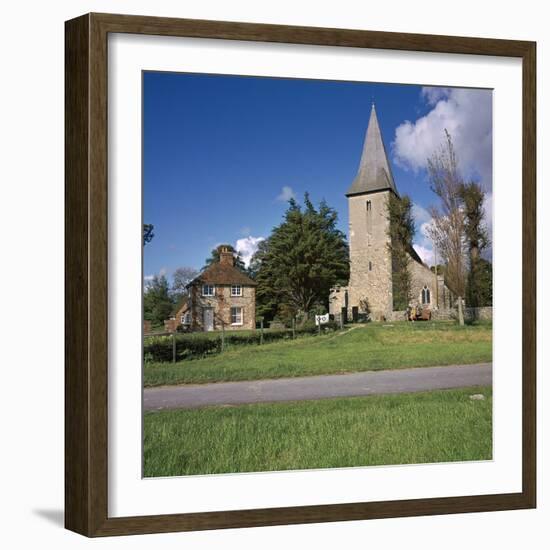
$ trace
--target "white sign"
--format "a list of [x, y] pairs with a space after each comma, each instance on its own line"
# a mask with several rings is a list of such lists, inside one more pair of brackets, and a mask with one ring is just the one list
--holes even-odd
[[329, 320], [329, 315], [328, 313], [324, 315], [316, 315], [315, 317], [315, 321], [316, 325], [329, 323], [328, 322]]

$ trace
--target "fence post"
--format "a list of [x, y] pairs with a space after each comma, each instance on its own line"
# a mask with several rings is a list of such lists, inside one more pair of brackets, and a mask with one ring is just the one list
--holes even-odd
[[295, 339], [295, 319], [293, 316], [292, 321], [292, 331], [293, 339]]
[[222, 339], [221, 337], [222, 342], [221, 347], [221, 351], [223, 352], [225, 348], [225, 324], [222, 320]]
[[321, 333], [321, 323], [319, 318], [318, 323], [318, 334], [320, 337]]
[[260, 321], [260, 345], [264, 344], [263, 343], [263, 328], [264, 330], [263, 321], [263, 317]]
[[173, 332], [172, 335], [172, 362], [175, 363], [176, 361], [176, 343], [175, 332]]
[[343, 322], [343, 316], [341, 313], [339, 317], [340, 330], [343, 330], [344, 327]]

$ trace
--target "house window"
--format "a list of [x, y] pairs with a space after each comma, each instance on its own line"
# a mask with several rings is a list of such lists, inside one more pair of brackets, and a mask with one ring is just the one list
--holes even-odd
[[231, 296], [242, 296], [242, 286], [240, 285], [231, 285]]
[[430, 292], [429, 288], [426, 287], [428, 286], [424, 286], [424, 287], [422, 290], [422, 304], [429, 304], [430, 302]]
[[231, 324], [234, 325], [242, 325], [243, 323], [243, 308], [241, 307], [231, 307]]
[[187, 312], [181, 316], [181, 324], [186, 325], [190, 325], [191, 323], [191, 317], [190, 312]]
[[214, 296], [215, 294], [215, 289], [214, 285], [205, 284], [202, 288], [202, 295], [205, 296]]

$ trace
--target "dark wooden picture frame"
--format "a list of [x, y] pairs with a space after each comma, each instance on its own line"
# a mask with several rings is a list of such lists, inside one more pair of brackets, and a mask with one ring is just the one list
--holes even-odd
[[[536, 506], [536, 273], [532, 267], [536, 262], [536, 46], [535, 42], [241, 23], [103, 14], [88, 14], [66, 22], [65, 175], [66, 248], [65, 468], [65, 527], [87, 536], [100, 536], [352, 520], [532, 508]], [[107, 395], [108, 363], [107, 336], [108, 332], [107, 95], [107, 39], [109, 33], [120, 33], [386, 49], [395, 50], [514, 57], [522, 59], [523, 121], [522, 154], [523, 272], [522, 427], [522, 491], [518, 493], [326, 505], [129, 517], [108, 517], [108, 418]]]

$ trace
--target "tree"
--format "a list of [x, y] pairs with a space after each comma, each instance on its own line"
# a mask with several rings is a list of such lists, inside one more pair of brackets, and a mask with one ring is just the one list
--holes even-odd
[[186, 266], [184, 267], [180, 267], [175, 270], [173, 274], [173, 280], [171, 292], [174, 297], [176, 301], [181, 299], [184, 296], [188, 294], [187, 286], [192, 280], [196, 278], [199, 273], [195, 268]]
[[258, 310], [276, 308], [279, 314], [294, 317], [300, 314], [305, 318], [318, 306], [328, 307], [328, 300], [330, 289], [339, 284], [347, 283], [349, 276], [349, 253], [344, 234], [336, 228], [337, 212], [322, 201], [317, 210], [305, 193], [304, 208], [291, 198], [282, 223], [274, 228], [267, 242], [255, 259], [258, 263], [256, 279], [258, 285], [257, 290]]
[[256, 252], [252, 255], [248, 269], [248, 274], [252, 279], [256, 279], [260, 270], [263, 261], [268, 251], [269, 243], [269, 239], [264, 239], [259, 241], [257, 247]]
[[251, 259], [248, 271], [248, 275], [258, 283], [256, 290], [256, 316], [268, 321], [273, 319], [277, 313], [278, 309], [277, 298], [270, 283], [273, 276], [271, 272], [269, 264], [265, 263], [269, 250], [269, 239], [264, 239], [258, 243], [258, 247]]
[[480, 258], [478, 262], [477, 277], [476, 283], [478, 289], [479, 305], [480, 307], [487, 306], [492, 306], [492, 281], [493, 277], [492, 268], [492, 263], [484, 258]]
[[440, 201], [439, 207], [431, 207], [432, 223], [428, 231], [431, 238], [446, 265], [445, 276], [445, 282], [450, 289], [457, 297], [458, 314], [459, 324], [464, 325], [463, 300], [465, 293], [466, 272], [465, 257], [465, 218], [461, 195], [463, 183], [458, 167], [458, 162], [450, 134], [445, 129], [445, 141], [440, 147], [428, 160], [428, 175], [431, 189], [438, 197]]
[[486, 267], [481, 261], [481, 253], [486, 249], [489, 244], [489, 238], [487, 229], [484, 220], [484, 210], [483, 206], [484, 198], [484, 194], [479, 184], [474, 182], [470, 182], [462, 185], [460, 189], [460, 195], [462, 200], [465, 219], [465, 234], [468, 252], [469, 267], [466, 285], [466, 300], [469, 306], [474, 307], [480, 307], [482, 302], [486, 301], [486, 296], [481, 295], [487, 292], [486, 281], [482, 281], [483, 271]]
[[143, 224], [143, 245], [144, 245], [151, 241], [154, 236], [153, 229], [154, 231], [154, 226], [151, 224]]
[[229, 251], [233, 253], [234, 259], [234, 266], [241, 271], [247, 275], [247, 270], [245, 264], [243, 260], [240, 252], [236, 251], [232, 245], [228, 244], [221, 244], [212, 250], [210, 255], [205, 261], [205, 266], [201, 269], [203, 270], [215, 263], [219, 262], [221, 249], [225, 247]]
[[144, 319], [150, 321], [155, 325], [162, 325], [164, 320], [169, 318], [175, 305], [170, 296], [168, 280], [165, 275], [155, 275], [152, 280], [147, 283], [145, 290], [143, 299]]
[[408, 196], [399, 197], [391, 193], [388, 200], [388, 213], [390, 242], [388, 246], [391, 252], [392, 264], [392, 275], [393, 309], [397, 311], [407, 309], [411, 299], [411, 274], [409, 268], [410, 256], [409, 252], [412, 248], [412, 243], [415, 232], [415, 227], [412, 212], [412, 202]]

